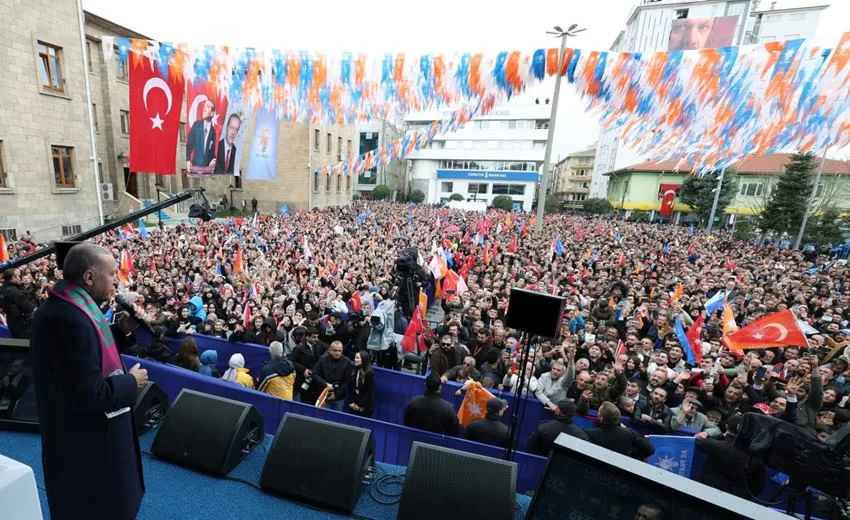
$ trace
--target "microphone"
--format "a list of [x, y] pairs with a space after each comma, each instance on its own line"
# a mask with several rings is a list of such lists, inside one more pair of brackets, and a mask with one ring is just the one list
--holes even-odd
[[115, 302], [125, 311], [145, 330], [155, 338], [156, 334], [151, 325], [147, 320], [140, 317], [135, 307], [127, 298], [126, 293], [117, 293], [115, 296]]

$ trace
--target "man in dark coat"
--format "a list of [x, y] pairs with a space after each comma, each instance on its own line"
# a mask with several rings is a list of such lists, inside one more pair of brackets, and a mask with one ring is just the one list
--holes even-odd
[[296, 373], [294, 390], [300, 393], [300, 400], [302, 403], [315, 404], [320, 392], [314, 387], [312, 377], [312, 370], [319, 358], [324, 354], [328, 347], [319, 341], [319, 333], [318, 329], [311, 327], [308, 330], [304, 341], [295, 347], [290, 355], [290, 359], [295, 367]]
[[612, 403], [606, 401], [600, 406], [598, 414], [599, 420], [598, 426], [587, 431], [589, 439], [594, 444], [621, 454], [642, 460], [654, 454], [655, 450], [654, 446], [643, 436], [631, 429], [621, 425], [619, 409]]
[[27, 292], [22, 284], [22, 278], [19, 269], [11, 269], [3, 273], [3, 284], [0, 288], [0, 307], [5, 310], [9, 329], [13, 338], [24, 339], [30, 338], [30, 327], [33, 312], [36, 308], [36, 303]]
[[726, 423], [726, 432], [723, 440], [707, 439], [696, 439], [696, 448], [708, 455], [700, 479], [705, 484], [730, 494], [746, 499], [750, 499], [751, 495], [758, 496], [766, 484], [766, 468], [761, 461], [734, 447], [735, 438], [739, 429], [742, 415], [738, 414], [730, 417]]
[[446, 435], [457, 436], [459, 431], [459, 423], [455, 409], [449, 402], [442, 399], [440, 394], [441, 382], [438, 375], [432, 372], [426, 379], [426, 391], [424, 395], [415, 397], [406, 405], [404, 412], [404, 425], [411, 427]]
[[109, 328], [98, 306], [114, 296], [116, 261], [108, 250], [92, 244], [84, 243], [72, 247], [65, 260], [62, 280], [51, 289], [50, 297], [34, 315], [31, 344], [32, 366], [42, 442], [42, 459], [46, 490], [51, 517], [55, 519], [132, 519], [136, 517], [144, 491], [142, 468], [132, 409], [137, 398], [137, 388], [147, 382], [147, 372], [136, 365], [126, 373], [115, 345], [130, 334], [130, 319], [125, 315], [119, 325]]
[[572, 422], [577, 408], [573, 400], [565, 399], [558, 402], [558, 413], [554, 419], [540, 422], [530, 436], [527, 447], [529, 452], [535, 454], [547, 457], [561, 432], [586, 441], [589, 440], [587, 433]]
[[507, 402], [497, 397], [489, 399], [486, 406], [487, 412], [485, 418], [473, 421], [469, 425], [465, 430], [464, 437], [469, 440], [503, 448], [507, 446], [509, 433], [507, 425], [503, 423], [501, 419], [507, 406]]

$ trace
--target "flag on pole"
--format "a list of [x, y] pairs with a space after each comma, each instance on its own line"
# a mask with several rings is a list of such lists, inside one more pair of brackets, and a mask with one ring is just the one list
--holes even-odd
[[5, 237], [1, 232], [0, 235], [0, 262], [8, 262], [10, 259], [6, 242]]
[[728, 303], [724, 303], [722, 316], [721, 320], [722, 324], [722, 336], [725, 337], [739, 330], [732, 309]]
[[400, 343], [404, 352], [407, 353], [415, 352], [423, 349], [419, 348], [421, 340], [421, 335], [426, 329], [423, 323], [420, 308], [416, 307], [413, 311], [413, 316], [408, 326]]
[[691, 348], [697, 364], [702, 363], [702, 354], [701, 339], [703, 324], [703, 313], [701, 313], [686, 333], [686, 337]]
[[466, 427], [473, 421], [485, 417], [487, 402], [494, 396], [479, 383], [471, 381], [465, 385], [466, 392], [457, 414], [458, 419], [462, 426]]
[[694, 351], [690, 344], [682, 326], [680, 318], [677, 316], [675, 319], [675, 327], [674, 327], [676, 336], [685, 352], [687, 358], [687, 362], [693, 366], [699, 364], [697, 363]]
[[704, 307], [706, 311], [710, 314], [712, 314], [722, 309], [725, 303], [726, 295], [724, 291], [719, 291], [709, 299], [709, 300], [705, 302]]
[[139, 234], [142, 239], [147, 239], [148, 237], [148, 231], [142, 219], [139, 219]]
[[782, 346], [799, 346], [804, 347], [809, 344], [801, 329], [793, 312], [788, 309], [765, 316], [755, 321], [743, 328], [723, 338], [723, 343], [732, 350], [741, 350]]

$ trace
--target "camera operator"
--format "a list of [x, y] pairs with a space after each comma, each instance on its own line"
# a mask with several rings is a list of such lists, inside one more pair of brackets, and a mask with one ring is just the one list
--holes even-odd
[[337, 312], [333, 312], [328, 315], [327, 326], [321, 329], [319, 340], [323, 343], [330, 345], [335, 341], [339, 341], [343, 346], [348, 346], [351, 339], [351, 331], [348, 324], [344, 323], [341, 314]]
[[351, 333], [352, 349], [355, 352], [365, 351], [371, 329], [369, 317], [362, 311], [354, 311], [349, 314], [349, 325]]
[[423, 267], [418, 262], [419, 255], [417, 247], [407, 247], [399, 256], [396, 260], [396, 266], [393, 283], [398, 287], [397, 300], [401, 307], [403, 315], [408, 319], [412, 317], [414, 310], [418, 304], [419, 288], [423, 285], [434, 281], [432, 273]]
[[13, 338], [26, 339], [30, 338], [30, 331], [32, 315], [38, 305], [23, 283], [20, 269], [11, 269], [3, 272], [3, 284], [0, 288], [0, 308], [5, 309], [9, 329]]
[[296, 369], [295, 390], [300, 393], [300, 399], [301, 403], [315, 404], [320, 391], [313, 387], [312, 370], [318, 360], [328, 349], [329, 346], [319, 341], [319, 331], [315, 328], [308, 328], [305, 340], [297, 346], [293, 351], [290, 358]]

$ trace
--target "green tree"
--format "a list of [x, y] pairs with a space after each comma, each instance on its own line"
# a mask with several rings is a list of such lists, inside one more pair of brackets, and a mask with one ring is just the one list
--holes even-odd
[[790, 162], [785, 165], [785, 172], [780, 178], [770, 196], [766, 205], [760, 214], [760, 227], [766, 231], [773, 231], [779, 234], [786, 232], [795, 237], [798, 232], [807, 206], [807, 198], [811, 191], [813, 174], [816, 167], [814, 155], [810, 153], [798, 154], [791, 156]]
[[416, 189], [411, 192], [409, 196], [410, 201], [418, 204], [423, 202], [425, 199], [425, 194], [420, 190]]
[[464, 199], [463, 195], [457, 193], [453, 193], [449, 198], [450, 201], [463, 201]]
[[389, 188], [385, 184], [380, 184], [375, 187], [372, 192], [372, 199], [377, 200], [384, 200], [389, 199], [391, 193]]
[[[719, 178], [720, 170], [699, 176], [693, 175], [686, 178], [677, 194], [679, 201], [691, 207], [696, 214], [700, 225], [707, 224], [711, 211]], [[727, 168], [723, 180], [715, 214], [715, 218], [719, 217], [734, 197], [737, 190], [737, 181], [733, 168]]]
[[649, 222], [649, 212], [642, 210], [635, 210], [631, 212], [629, 219], [636, 222]]
[[747, 241], [755, 237], [758, 230], [757, 227], [757, 222], [753, 219], [738, 219], [735, 224], [733, 236], [737, 240], [742, 240]]
[[491, 205], [496, 208], [506, 211], [512, 211], [513, 207], [513, 202], [512, 198], [506, 195], [497, 195], [493, 200]]
[[544, 211], [546, 213], [554, 213], [558, 211], [560, 207], [560, 201], [555, 197], [550, 195], [545, 198]]
[[613, 209], [612, 204], [607, 199], [601, 198], [589, 198], [582, 201], [582, 207], [584, 211], [596, 215], [606, 215], [611, 213]]
[[812, 215], [808, 220], [804, 238], [804, 242], [809, 243], [816, 243], [820, 245], [831, 244], [836, 244], [843, 241], [843, 233], [840, 226], [841, 222], [841, 216], [839, 211], [835, 208], [826, 208], [817, 215]]

